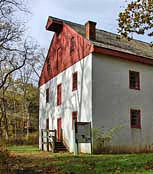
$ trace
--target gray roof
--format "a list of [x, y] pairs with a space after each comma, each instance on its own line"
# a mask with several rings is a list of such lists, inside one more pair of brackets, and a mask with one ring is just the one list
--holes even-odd
[[[120, 51], [131, 54], [144, 57], [146, 58], [153, 59], [153, 47], [148, 43], [147, 43], [137, 40], [131, 39], [133, 40], [128, 41], [127, 39], [119, 37], [119, 35], [108, 32], [107, 32], [103, 30], [96, 29], [96, 40], [92, 41], [91, 39], [91, 41], [94, 45], [99, 47], [106, 48], [114, 50]], [[77, 32], [83, 36], [85, 37], [85, 26], [80, 24], [75, 23], [60, 19], [52, 17], [49, 18], [55, 19], [59, 21], [62, 21], [70, 26]]]

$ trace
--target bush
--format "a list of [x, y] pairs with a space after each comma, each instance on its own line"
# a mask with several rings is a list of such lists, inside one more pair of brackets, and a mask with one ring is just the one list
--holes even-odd
[[123, 127], [121, 126], [117, 126], [119, 127], [112, 128], [105, 133], [100, 130], [101, 129], [95, 128], [93, 131], [93, 153], [97, 154], [104, 153], [110, 153], [111, 150], [110, 145], [112, 139], [115, 133], [121, 129]]
[[1, 144], [0, 145], [0, 168], [5, 167], [3, 166], [7, 165], [7, 162], [9, 158], [9, 153], [5, 146]]

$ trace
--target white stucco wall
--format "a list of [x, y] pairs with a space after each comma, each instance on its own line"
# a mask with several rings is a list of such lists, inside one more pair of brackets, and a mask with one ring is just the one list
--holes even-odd
[[[133, 145], [139, 146], [148, 144], [152, 145], [153, 141], [153, 79], [153, 67], [148, 65], [128, 61], [110, 57], [110, 56], [94, 54], [93, 57], [93, 65], [92, 72], [93, 78], [92, 85], [93, 117], [93, 123], [94, 127], [98, 127], [105, 132], [111, 128], [117, 127], [121, 125], [123, 128], [115, 134], [112, 144], [116, 145], [135, 146]], [[130, 109], [141, 109], [141, 129], [135, 129], [130, 127]], [[132, 70], [140, 72], [140, 86], [141, 90], [135, 90], [129, 89], [129, 70]]]
[[[56, 76], [45, 84], [40, 87], [40, 97], [39, 120], [39, 130], [46, 128], [46, 119], [49, 118], [49, 128], [52, 129], [57, 129], [57, 120], [60, 116], [62, 119], [62, 124], [63, 134], [64, 140], [69, 147], [70, 152], [73, 152], [72, 119], [72, 112], [74, 111], [78, 111], [78, 121], [87, 122], [92, 122], [92, 84], [91, 80], [92, 72], [92, 58], [91, 54], [75, 64]], [[78, 73], [78, 88], [76, 91], [72, 91], [72, 74], [77, 71]], [[62, 104], [59, 106], [57, 106], [57, 85], [59, 84], [62, 83]], [[78, 149], [82, 152], [90, 153], [91, 152], [91, 148], [90, 144], [81, 144]], [[49, 99], [49, 103], [46, 104], [46, 89], [49, 88], [50, 94]], [[40, 145], [39, 143], [41, 149], [41, 136], [40, 139]]]

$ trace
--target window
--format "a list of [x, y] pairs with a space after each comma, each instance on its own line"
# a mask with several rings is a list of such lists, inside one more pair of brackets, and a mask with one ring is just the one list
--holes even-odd
[[50, 102], [49, 101], [49, 88], [47, 88], [46, 91], [46, 103]]
[[50, 73], [51, 67], [50, 62], [48, 57], [47, 60], [47, 70], [48, 76]]
[[131, 128], [141, 128], [141, 111], [139, 110], [132, 109], [130, 110], [131, 124]]
[[49, 129], [49, 118], [47, 118], [46, 121], [46, 129]]
[[59, 84], [57, 87], [57, 105], [61, 105], [62, 99], [62, 84]]
[[139, 72], [131, 71], [129, 71], [129, 85], [130, 89], [133, 89], [140, 90], [140, 76]]
[[74, 53], [75, 47], [75, 40], [73, 36], [70, 41], [70, 55], [71, 57]]
[[49, 76], [51, 68], [49, 67], [51, 67], [50, 63], [47, 63], [47, 72]]
[[77, 111], [73, 111], [75, 112], [72, 112], [72, 128], [73, 130], [73, 125], [76, 121], [77, 123]]
[[63, 49], [59, 48], [57, 50], [57, 66], [56, 64], [57, 68], [56, 66], [57, 70], [59, 70], [59, 67], [62, 62], [62, 50]]
[[72, 91], [77, 90], [77, 72], [76, 72], [72, 74]]

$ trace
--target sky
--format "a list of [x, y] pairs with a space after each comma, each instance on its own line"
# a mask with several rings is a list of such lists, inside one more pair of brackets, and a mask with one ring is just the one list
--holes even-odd
[[[102, 29], [110, 32], [117, 33], [118, 22], [117, 21], [119, 12], [124, 11], [122, 10], [126, 7], [126, 3], [125, 0], [30, 0], [28, 6], [32, 14], [27, 24], [28, 32], [28, 34], [32, 36], [35, 40], [37, 40], [41, 47], [47, 49], [48, 49], [49, 46], [53, 35], [53, 33], [46, 30], [45, 29], [46, 24], [47, 22], [48, 16], [51, 16], [82, 24], [84, 25], [88, 20], [95, 21], [97, 24], [96, 28], [97, 27], [98, 29]], [[138, 36], [135, 38], [138, 39], [148, 42], [150, 42], [148, 38], [149, 37], [140, 36], [142, 37]]]

